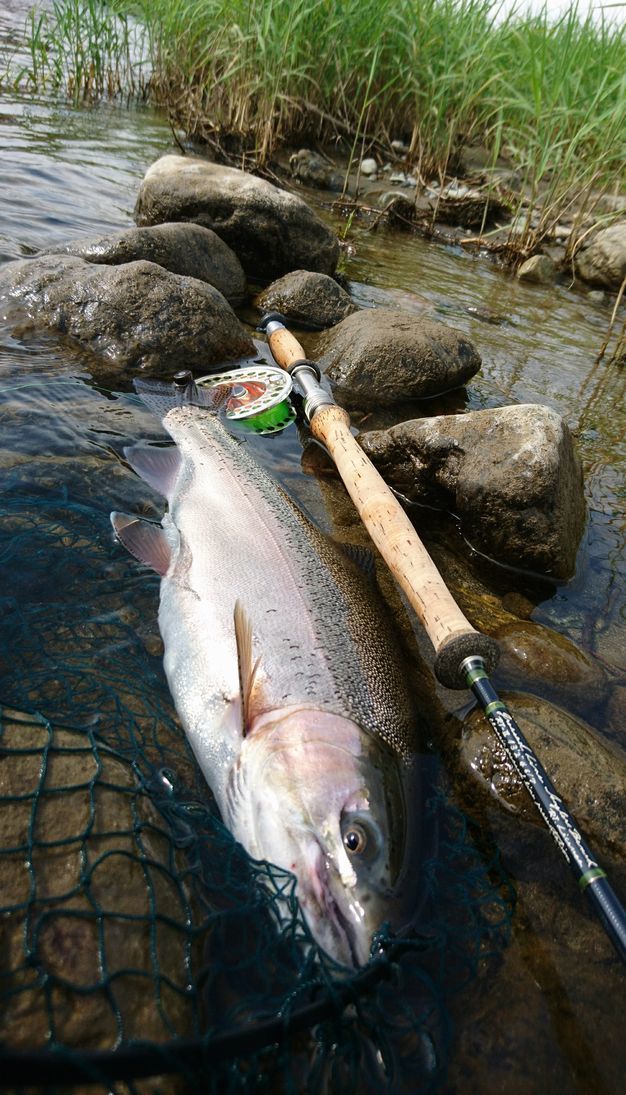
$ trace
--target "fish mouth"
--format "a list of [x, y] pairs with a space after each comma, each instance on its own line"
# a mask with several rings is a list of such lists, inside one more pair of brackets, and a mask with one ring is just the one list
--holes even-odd
[[314, 858], [300, 902], [314, 937], [324, 951], [337, 962], [347, 967], [359, 968], [369, 960], [371, 935], [364, 921], [359, 925], [344, 908], [347, 892], [339, 874], [320, 846], [316, 843]]
[[328, 913], [337, 933], [341, 936], [346, 945], [350, 955], [350, 962], [346, 963], [356, 968], [360, 967], [366, 963], [370, 953], [363, 957], [358, 952], [356, 934], [354, 930], [354, 926], [348, 919], [332, 895], [333, 894], [329, 894]]

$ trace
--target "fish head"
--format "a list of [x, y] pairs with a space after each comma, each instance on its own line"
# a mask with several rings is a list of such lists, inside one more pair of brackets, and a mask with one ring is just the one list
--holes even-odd
[[247, 805], [232, 822], [239, 838], [252, 854], [292, 871], [297, 877], [297, 897], [316, 942], [335, 960], [350, 967], [362, 966], [369, 958], [373, 933], [386, 921], [396, 930], [410, 921], [415, 899], [414, 853], [417, 847], [410, 815], [419, 810], [416, 802], [408, 810], [408, 786], [404, 767], [392, 749], [345, 717], [303, 708], [264, 715], [245, 740], [239, 764], [239, 793]]

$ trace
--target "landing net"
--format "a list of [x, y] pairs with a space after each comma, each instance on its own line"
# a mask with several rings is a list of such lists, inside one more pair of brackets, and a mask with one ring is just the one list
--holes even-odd
[[42, 476], [9, 476], [0, 508], [0, 1084], [19, 1090], [35, 1085], [119, 1092], [408, 1091], [436, 1089], [443, 1077], [450, 1044], [449, 1001], [506, 942], [511, 910], [509, 891], [492, 863], [486, 863], [471, 844], [462, 816], [434, 789], [424, 807], [439, 830], [437, 853], [423, 866], [428, 912], [413, 937], [398, 942], [383, 928], [373, 943], [371, 963], [349, 976], [317, 949], [299, 912], [292, 875], [249, 858], [222, 825], [172, 708], [162, 669], [156, 618], [158, 583], [112, 546], [108, 523], [109, 502], [94, 482], [80, 493], [48, 483], [40, 492], [33, 486]]

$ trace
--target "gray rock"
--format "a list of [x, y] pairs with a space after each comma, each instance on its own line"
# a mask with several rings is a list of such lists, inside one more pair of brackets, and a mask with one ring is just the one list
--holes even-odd
[[402, 193], [397, 191], [385, 191], [376, 197], [376, 206], [385, 212], [387, 223], [393, 227], [400, 228], [413, 225], [416, 220], [416, 214], [423, 211], [420, 207], [421, 203], [416, 203], [415, 194]]
[[238, 256], [246, 273], [262, 284], [295, 269], [306, 269], [328, 274], [334, 272], [339, 254], [339, 245], [335, 235], [300, 198], [248, 173], [193, 157], [166, 155], [150, 167], [141, 185], [135, 211], [135, 219], [140, 226], [173, 221], [191, 221], [215, 231]]
[[527, 619], [503, 624], [493, 633], [498, 642], [501, 655], [498, 672], [505, 677], [508, 686], [527, 688], [529, 677], [533, 682], [533, 690], [539, 687], [542, 695], [584, 716], [591, 706], [603, 703], [607, 688], [607, 678], [602, 666], [570, 639], [556, 631]]
[[310, 187], [338, 192], [344, 190], [344, 176], [338, 171], [321, 156], [315, 152], [305, 149], [301, 149], [296, 153], [292, 154], [289, 159], [290, 170], [294, 178]]
[[183, 223], [169, 223], [149, 227], [133, 228], [122, 232], [99, 237], [75, 240], [61, 247], [54, 248], [51, 252], [78, 256], [91, 263], [117, 265], [142, 260], [153, 262], [174, 273], [196, 278], [212, 285], [233, 305], [240, 304], [246, 297], [246, 277], [238, 258], [216, 233], [199, 225]]
[[553, 260], [547, 255], [534, 255], [523, 263], [519, 268], [517, 272], [517, 276], [520, 281], [546, 285], [553, 284], [556, 276], [556, 266]]
[[594, 236], [589, 245], [578, 254], [576, 260], [576, 270], [580, 278], [592, 284], [612, 289], [618, 289], [626, 277], [626, 221], [621, 221], [611, 226], [601, 230]]
[[371, 158], [366, 158], [361, 161], [360, 169], [363, 174], [369, 176], [376, 176], [378, 169], [378, 165], [375, 159]]
[[[505, 697], [515, 719], [588, 839], [603, 853], [624, 855], [626, 848], [626, 825], [623, 804], [626, 793], [626, 758], [622, 751], [602, 739], [600, 735], [581, 720], [544, 699], [521, 692]], [[539, 821], [538, 815], [512, 765], [481, 712], [474, 710], [465, 720], [459, 757], [463, 771], [497, 799], [507, 811], [513, 810], [533, 821]]]
[[184, 364], [193, 369], [201, 369], [255, 353], [254, 345], [224, 297], [206, 282], [174, 274], [151, 262], [137, 261], [118, 266], [94, 265], [74, 256], [46, 255], [9, 264], [0, 270], [0, 293], [27, 312], [36, 325], [76, 339], [83, 347], [123, 369], [149, 368], [155, 370], [171, 370]]
[[440, 506], [453, 512], [460, 518], [464, 535], [476, 548], [502, 562], [540, 572], [558, 578], [568, 578], [574, 571], [576, 554], [585, 519], [582, 469], [567, 425], [555, 411], [539, 405], [521, 405], [405, 422], [385, 431], [366, 433], [360, 436], [361, 445], [388, 481], [411, 500]]
[[406, 187], [415, 188], [417, 184], [417, 179], [413, 174], [401, 171], [390, 174], [389, 180], [392, 184]]
[[361, 312], [348, 317], [321, 337], [317, 346], [318, 359], [341, 397], [353, 405], [362, 407], [389, 406], [410, 399], [427, 397], [461, 385], [478, 371], [482, 361], [470, 341], [463, 335], [437, 322], [396, 309], [380, 308]]
[[327, 275], [305, 271], [294, 271], [273, 283], [258, 296], [255, 303], [263, 311], [276, 310], [295, 320], [302, 320], [320, 327], [331, 327], [358, 310], [348, 295], [335, 280]]

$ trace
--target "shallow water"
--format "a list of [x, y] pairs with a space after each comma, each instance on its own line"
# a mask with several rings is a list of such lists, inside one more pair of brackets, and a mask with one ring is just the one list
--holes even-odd
[[[484, 359], [481, 373], [468, 384], [465, 405], [470, 409], [519, 403], [540, 403], [558, 411], [574, 432], [583, 464], [589, 520], [580, 550], [574, 579], [540, 602], [532, 618], [555, 626], [621, 674], [625, 669], [626, 603], [621, 579], [626, 543], [623, 503], [626, 412], [624, 408], [625, 377], [623, 368], [594, 363], [610, 318], [610, 307], [589, 302], [583, 293], [561, 285], [551, 288], [524, 285], [483, 258], [472, 257], [461, 248], [446, 248], [417, 239], [394, 237], [395, 246], [360, 232], [355, 242], [357, 253], [348, 266], [349, 275], [377, 286], [411, 291], [426, 299], [444, 321], [468, 333]], [[490, 312], [499, 324], [472, 317], [471, 310]]]
[[[389, 289], [418, 294], [440, 319], [468, 333], [483, 356], [483, 370], [465, 389], [432, 406], [432, 411], [538, 402], [557, 409], [575, 432], [584, 468], [589, 517], [573, 580], [557, 585], [481, 563], [481, 577], [498, 594], [523, 593], [533, 605], [532, 618], [577, 642], [606, 676], [601, 695], [577, 696], [574, 708], [602, 732], [620, 743], [617, 704], [625, 686], [626, 602], [623, 583], [625, 544], [623, 456], [625, 451], [624, 369], [595, 361], [611, 312], [563, 284], [551, 289], [523, 285], [484, 258], [404, 235], [372, 233], [357, 225], [349, 230], [351, 249], [344, 268], [358, 302], [371, 307], [384, 303]], [[5, 327], [0, 333], [0, 455], [5, 496], [14, 499], [34, 493], [49, 508], [66, 498], [90, 511], [99, 551], [111, 552], [108, 510], [143, 507], [145, 515], [158, 517], [158, 509], [130, 475], [121, 473], [120, 451], [133, 437], [160, 436], [158, 427], [129, 392], [130, 385], [49, 337]], [[167, 123], [151, 109], [110, 105], [78, 109], [59, 99], [5, 92], [0, 101], [0, 262], [20, 258], [72, 238], [129, 227], [139, 181], [150, 163], [173, 146]], [[476, 1056], [498, 1054], [503, 1070], [493, 1080], [495, 1091], [556, 1091], [569, 1081], [571, 1090], [617, 1090], [615, 1060], [608, 1064], [606, 1048], [621, 1042], [621, 1023], [598, 978], [580, 990], [560, 956], [561, 943], [530, 961], [519, 941], [514, 960], [540, 989], [530, 1008], [531, 1030], [519, 1011], [507, 1018], [505, 1003], [511, 972], [503, 974], [501, 994], [481, 992], [466, 1001], [464, 1022], [475, 1043], [460, 1047], [461, 1074], [452, 1072], [451, 1091], [469, 1091], [486, 1082], [467, 1065]], [[63, 595], [79, 612], [81, 604], [96, 605], [99, 594], [86, 565], [83, 577], [75, 571], [74, 543], [71, 564], [60, 555], [47, 583], [27, 557], [3, 567], [4, 609], [41, 608]], [[301, 447], [294, 428], [270, 442], [252, 442], [261, 459], [327, 527], [322, 490], [300, 467]], [[0, 53], [18, 53], [25, 0], [8, 0], [0, 14]], [[549, 865], [557, 855], [544, 835], [521, 840], [528, 857], [539, 854]], [[0, 697], [16, 702], [12, 666], [4, 665]], [[135, 584], [154, 601], [156, 582], [140, 573]], [[520, 881], [532, 874], [531, 859], [517, 861]], [[42, 678], [39, 705], [55, 681]], [[529, 678], [527, 690], [542, 693], [542, 683]], [[491, 312], [492, 323], [471, 311]]]

